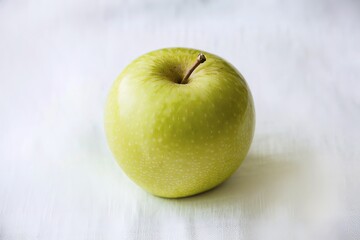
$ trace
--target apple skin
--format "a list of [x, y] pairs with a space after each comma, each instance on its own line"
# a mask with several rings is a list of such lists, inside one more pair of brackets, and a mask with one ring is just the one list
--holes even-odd
[[[189, 196], [203, 192], [215, 187], [230, 177], [237, 169], [246, 156], [252, 141], [255, 124], [255, 113], [252, 95], [242, 75], [230, 64], [218, 56], [199, 50], [183, 48], [168, 48], [154, 51], [141, 56], [126, 67], [116, 80], [110, 91], [106, 105], [105, 114], [105, 127], [108, 143], [118, 163], [130, 179], [147, 191], [157, 196], [168, 198], [176, 198]], [[187, 84], [179, 84], [189, 68], [195, 63], [197, 55], [201, 52], [205, 54], [207, 61], [196, 68], [191, 75]]]

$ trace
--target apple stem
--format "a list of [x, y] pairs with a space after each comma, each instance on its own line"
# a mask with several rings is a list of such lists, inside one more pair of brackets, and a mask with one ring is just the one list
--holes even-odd
[[195, 63], [188, 71], [185, 76], [180, 83], [181, 84], [187, 84], [190, 76], [192, 73], [200, 64], [205, 62], [206, 60], [206, 58], [204, 54], [200, 53], [197, 58], [197, 59]]

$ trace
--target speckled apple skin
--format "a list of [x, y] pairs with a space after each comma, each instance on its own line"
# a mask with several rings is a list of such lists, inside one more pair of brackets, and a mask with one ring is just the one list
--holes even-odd
[[[215, 187], [231, 176], [237, 169], [246, 156], [252, 141], [255, 123], [255, 116], [252, 95], [242, 75], [230, 64], [220, 57], [206, 52], [193, 49], [177, 48], [169, 48], [154, 51], [139, 57], [126, 67], [116, 80], [110, 91], [106, 105], [105, 116], [105, 126], [108, 143], [118, 163], [129, 178], [147, 191], [157, 196], [169, 198], [176, 198], [189, 196], [203, 192]], [[199, 66], [190, 76], [188, 84], [180, 84], [176, 83], [186, 74], [186, 70], [192, 66], [200, 51], [206, 55], [207, 61]]]

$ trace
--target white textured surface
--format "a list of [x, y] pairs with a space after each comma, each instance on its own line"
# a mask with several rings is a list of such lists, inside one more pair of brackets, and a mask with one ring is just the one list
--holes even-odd
[[[358, 1], [209, 1], [168, 1], [84, 0], [44, 1], [0, 0], [0, 240], [26, 239], [284, 239], [360, 239], [360, 147], [360, 5]], [[103, 106], [108, 89], [117, 75], [132, 59], [150, 50], [171, 46], [180, 46], [198, 48], [218, 54], [231, 62], [244, 74], [253, 92], [257, 114], [257, 127], [251, 152], [238, 172], [228, 181], [213, 191], [191, 198], [176, 200], [167, 200], [154, 197], [144, 192], [126, 178], [114, 161], [105, 143], [102, 122]]]

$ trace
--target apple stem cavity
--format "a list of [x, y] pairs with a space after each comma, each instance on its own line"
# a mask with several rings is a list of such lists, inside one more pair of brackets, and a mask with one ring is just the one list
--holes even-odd
[[206, 58], [204, 54], [200, 53], [197, 58], [196, 62], [195, 63], [188, 71], [185, 76], [180, 83], [181, 84], [187, 84], [189, 80], [189, 78], [192, 73], [198, 66], [206, 61]]

